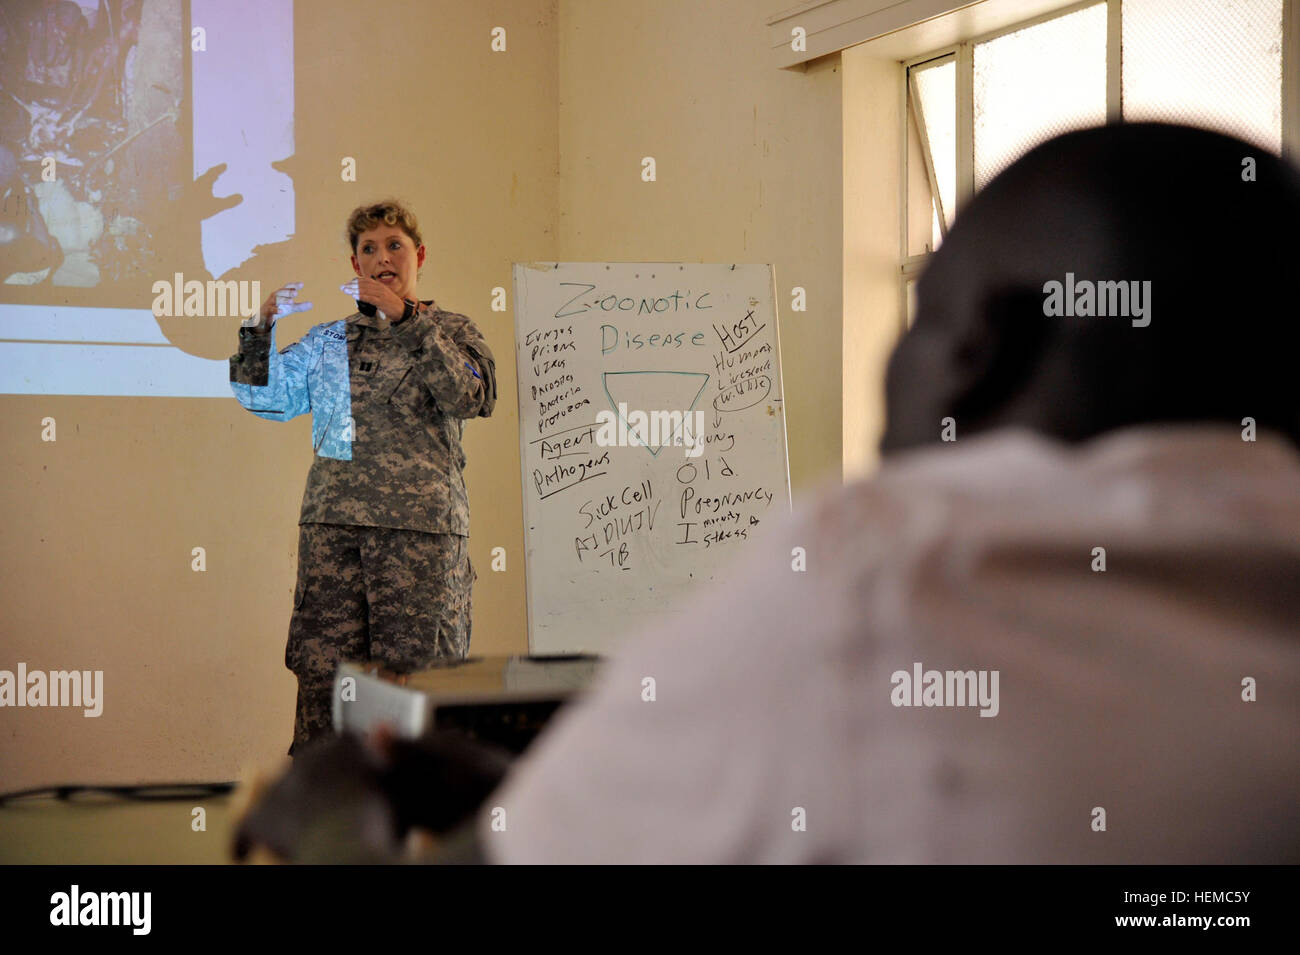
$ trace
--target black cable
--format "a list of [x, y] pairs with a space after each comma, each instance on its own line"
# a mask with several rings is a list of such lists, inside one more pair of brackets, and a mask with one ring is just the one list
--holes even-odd
[[128, 785], [68, 784], [48, 786], [0, 794], [0, 807], [13, 800], [51, 795], [62, 801], [81, 793], [100, 793], [137, 801], [162, 801], [198, 798], [229, 794], [238, 784], [234, 782], [192, 782], [188, 783], [163, 783]]

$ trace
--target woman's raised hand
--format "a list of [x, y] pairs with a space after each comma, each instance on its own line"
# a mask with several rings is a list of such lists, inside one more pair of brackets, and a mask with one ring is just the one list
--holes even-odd
[[294, 301], [305, 283], [299, 282], [289, 283], [274, 291], [262, 305], [259, 311], [259, 323], [255, 328], [260, 332], [268, 331], [275, 321], [287, 315], [311, 309], [313, 305], [309, 302], [300, 302]]
[[373, 278], [361, 277], [354, 277], [340, 287], [341, 291], [360, 302], [364, 302], [376, 308], [388, 320], [400, 319], [405, 309], [406, 301], [385, 284]]

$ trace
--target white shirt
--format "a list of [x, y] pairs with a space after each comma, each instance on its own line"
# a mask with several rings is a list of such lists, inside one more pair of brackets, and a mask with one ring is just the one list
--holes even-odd
[[[1293, 445], [1265, 431], [1248, 443], [1235, 427], [1201, 426], [1124, 430], [1073, 448], [1021, 431], [1007, 431], [893, 456], [872, 479], [825, 490], [767, 537], [726, 578], [702, 587], [685, 626], [633, 635], [605, 668], [588, 698], [563, 710], [481, 811], [477, 832], [493, 862], [1239, 863], [1300, 861], [1300, 460]], [[996, 716], [992, 706], [897, 706], [903, 673], [922, 670], [998, 672]], [[792, 570], [793, 548], [806, 551], [806, 571]], [[643, 678], [655, 679], [655, 701], [643, 701]], [[1256, 681], [1256, 701], [1243, 701], [1247, 677]]]

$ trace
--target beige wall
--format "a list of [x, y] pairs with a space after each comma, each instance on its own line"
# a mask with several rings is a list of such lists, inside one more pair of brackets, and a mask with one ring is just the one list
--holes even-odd
[[900, 279], [901, 249], [901, 196], [904, 100], [903, 71], [896, 60], [873, 55], [869, 43], [845, 50], [840, 56], [843, 73], [843, 195], [844, 217], [843, 264], [844, 297], [843, 330], [843, 472], [845, 479], [869, 473], [878, 463], [877, 446], [884, 427], [883, 377], [888, 356], [902, 329], [904, 307]]
[[[561, 260], [596, 260], [772, 263], [775, 267], [791, 480], [795, 490], [840, 468], [841, 260], [842, 227], [840, 70], [837, 55], [810, 65], [807, 72], [776, 70], [765, 55], [765, 20], [770, 5], [749, 0], [657, 0], [653, 3], [575, 0], [560, 7], [560, 194], [559, 249]], [[808, 311], [790, 312], [792, 287], [807, 289]], [[656, 160], [657, 182], [641, 181], [641, 159], [649, 155]]]
[[[472, 518], [471, 553], [480, 575], [474, 596], [474, 653], [524, 651], [526, 643], [512, 313], [488, 310], [492, 287], [510, 287], [509, 263], [536, 259], [771, 262], [776, 268], [792, 483], [797, 500], [819, 481], [836, 479], [879, 420], [878, 400], [854, 363], [862, 357], [869, 377], [886, 331], [897, 327], [895, 272], [883, 279], [888, 242], [897, 247], [897, 160], [880, 158], [867, 171], [885, 181], [862, 187], [844, 164], [869, 160], [872, 132], [896, 116], [896, 92], [877, 95], [864, 115], [849, 107], [838, 54], [793, 71], [775, 70], [763, 54], [766, 5], [748, 0], [412, 2], [373, 0], [365, 19], [397, 23], [379, 79], [361, 79], [374, 48], [372, 32], [352, 29], [358, 6], [346, 0], [297, 4], [297, 154], [290, 162], [297, 189], [297, 239], [229, 277], [275, 283], [301, 279], [316, 309], [285, 322], [282, 344], [347, 310], [336, 286], [350, 274], [340, 234], [346, 213], [358, 202], [391, 192], [408, 198], [420, 215], [429, 252], [420, 292], [476, 319], [496, 353], [501, 391], [496, 415], [465, 430]], [[3, 396], [0, 443], [6, 452], [0, 667], [104, 669], [107, 700], [102, 718], [53, 709], [0, 711], [0, 787], [54, 782], [223, 778], [284, 752], [290, 734], [295, 686], [282, 660], [294, 579], [298, 509], [310, 456], [308, 419], [279, 424], [257, 420], [230, 401]], [[233, 350], [236, 321], [211, 319], [211, 326], [167, 330], [193, 352], [221, 359]], [[851, 75], [860, 93], [892, 76], [877, 63]], [[489, 29], [507, 26], [509, 53], [488, 53]], [[360, 183], [337, 181], [343, 155], [358, 158]], [[49, 414], [58, 420], [58, 443], [39, 442], [39, 420]], [[845, 262], [871, 261], [875, 278], [848, 281]], [[846, 332], [842, 318], [849, 301], [870, 327]], [[489, 570], [495, 545], [511, 555], [507, 574]], [[808, 311], [790, 312], [790, 288], [807, 289]], [[207, 572], [189, 570], [193, 546], [207, 548]], [[640, 181], [640, 160], [657, 159], [658, 182]], [[885, 220], [887, 238], [865, 235]], [[849, 252], [850, 225], [861, 234]]]

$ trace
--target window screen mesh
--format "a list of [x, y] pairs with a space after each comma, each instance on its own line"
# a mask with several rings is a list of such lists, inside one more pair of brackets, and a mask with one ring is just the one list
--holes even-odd
[[1122, 69], [1124, 120], [1176, 122], [1222, 130], [1280, 154], [1281, 147], [1282, 33], [1282, 0], [1124, 0], [1122, 7], [1123, 50]]
[[974, 168], [976, 189], [982, 188], [1002, 169], [1036, 145], [1059, 134], [1079, 128], [1104, 124], [1106, 117], [1106, 52], [1107, 12], [1105, 3], [1101, 3], [976, 45], [973, 52], [974, 124]]

